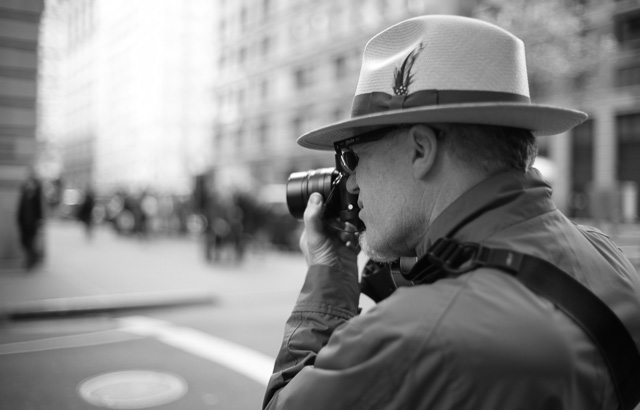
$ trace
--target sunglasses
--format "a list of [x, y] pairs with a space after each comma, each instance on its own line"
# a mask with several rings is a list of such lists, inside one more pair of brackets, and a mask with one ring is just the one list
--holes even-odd
[[391, 130], [399, 128], [396, 126], [392, 126], [374, 130], [360, 135], [343, 140], [334, 143], [334, 148], [342, 170], [348, 175], [353, 175], [358, 164], [359, 159], [356, 153], [350, 148], [353, 146], [359, 144], [377, 141], [388, 135]]
[[[376, 141], [388, 136], [391, 131], [400, 129], [407, 126], [405, 125], [395, 125], [378, 129], [353, 137], [335, 142], [334, 147], [340, 165], [343, 171], [348, 175], [353, 175], [358, 164], [359, 159], [356, 153], [350, 148], [354, 145]], [[430, 126], [430, 127], [435, 133], [437, 139], [442, 140], [445, 134], [444, 130]]]

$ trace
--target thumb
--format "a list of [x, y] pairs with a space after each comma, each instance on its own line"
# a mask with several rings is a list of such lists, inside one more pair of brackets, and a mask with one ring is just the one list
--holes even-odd
[[314, 192], [309, 198], [308, 203], [303, 216], [304, 220], [305, 226], [313, 231], [320, 232], [323, 228], [322, 218], [323, 206], [323, 198], [321, 194]]
[[323, 209], [323, 197], [318, 193], [313, 193], [310, 197], [304, 213], [304, 218], [305, 230], [301, 240], [301, 248], [310, 266], [314, 264], [323, 264], [330, 265], [335, 258], [332, 252], [332, 247], [331, 240], [326, 236], [322, 219]]

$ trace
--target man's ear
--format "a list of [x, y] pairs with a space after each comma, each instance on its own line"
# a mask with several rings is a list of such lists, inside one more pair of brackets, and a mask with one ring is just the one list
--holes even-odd
[[411, 127], [409, 131], [409, 139], [412, 153], [411, 158], [414, 177], [417, 179], [422, 179], [428, 174], [435, 164], [438, 147], [438, 142], [436, 132], [431, 128], [425, 125], [419, 124]]

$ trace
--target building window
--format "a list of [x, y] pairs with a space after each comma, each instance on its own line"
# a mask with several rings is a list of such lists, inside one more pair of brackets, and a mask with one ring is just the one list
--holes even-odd
[[628, 115], [621, 115], [617, 117], [617, 130], [618, 138], [619, 142], [640, 142], [640, 114], [632, 114]]
[[339, 35], [346, 25], [347, 25], [345, 20], [346, 18], [345, 6], [339, 3], [334, 5], [333, 5], [329, 12], [330, 16], [328, 30], [331, 35]]
[[269, 37], [265, 37], [262, 39], [261, 46], [261, 54], [263, 58], [267, 58], [269, 55], [271, 48], [271, 40]]
[[593, 120], [588, 120], [583, 123], [575, 127], [572, 131], [572, 141], [574, 145], [581, 146], [587, 146], [593, 144]]
[[271, 10], [272, 2], [271, 0], [262, 0], [262, 8], [263, 16], [266, 17], [270, 14]]
[[259, 88], [260, 88], [260, 98], [265, 101], [268, 97], [269, 91], [269, 83], [268, 79], [265, 78], [261, 80]]
[[634, 47], [640, 46], [640, 14], [635, 14], [633, 15], [627, 15], [620, 17], [616, 25], [616, 32], [618, 40], [624, 45], [630, 45]]
[[261, 150], [267, 147], [268, 143], [268, 124], [266, 119], [261, 119], [260, 123], [259, 123], [257, 131], [258, 137], [258, 144]]
[[295, 137], [296, 138], [309, 131], [313, 126], [313, 114], [314, 110], [312, 106], [307, 106], [299, 111], [292, 119], [292, 130]]
[[242, 7], [240, 13], [240, 22], [241, 30], [243, 31], [246, 29], [248, 21], [248, 13], [246, 7]]
[[348, 72], [347, 60], [345, 56], [338, 56], [334, 59], [335, 77], [338, 80], [344, 79], [347, 76]]
[[238, 152], [242, 150], [244, 148], [245, 140], [245, 134], [244, 127], [240, 126], [237, 131], [236, 136], [236, 147]]
[[571, 170], [572, 190], [570, 208], [570, 217], [588, 217], [588, 198], [589, 188], [593, 180], [594, 166], [593, 158], [594, 154], [593, 135], [594, 137], [594, 124], [592, 120], [588, 120], [573, 129], [571, 141], [572, 145], [571, 150]]
[[304, 120], [302, 116], [303, 115], [298, 115], [293, 118], [292, 123], [292, 128], [294, 136], [294, 138], [297, 138], [303, 134], [303, 126]]
[[387, 2], [387, 0], [378, 0], [378, 8], [381, 16], [384, 16], [382, 17], [388, 16], [389, 12], [389, 6]]
[[244, 106], [245, 102], [245, 91], [242, 89], [241, 89], [237, 91], [237, 106], [238, 110], [242, 110]]
[[226, 35], [226, 22], [225, 20], [221, 20], [219, 24], [219, 34], [220, 38], [224, 40]]
[[[616, 119], [618, 142], [617, 150], [618, 154], [617, 163], [617, 177], [619, 181], [634, 182], [636, 186], [640, 186], [640, 113], [632, 113], [634, 114], [621, 115], [617, 116]], [[640, 215], [640, 201], [637, 201], [636, 208], [636, 213]]]
[[214, 128], [213, 135], [214, 154], [218, 153], [221, 149], [222, 145], [222, 129], [219, 125]]
[[314, 82], [315, 69], [311, 66], [307, 66], [309, 67], [304, 67], [294, 70], [294, 81], [296, 89], [301, 90], [310, 87]]
[[621, 87], [627, 86], [640, 85], [640, 66], [636, 66], [626, 67], [618, 69], [616, 79], [616, 86]]

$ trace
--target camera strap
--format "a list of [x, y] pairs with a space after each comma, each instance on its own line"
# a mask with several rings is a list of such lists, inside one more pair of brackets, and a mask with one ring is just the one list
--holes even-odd
[[411, 271], [402, 275], [407, 279], [417, 284], [432, 283], [441, 278], [461, 274], [482, 267], [488, 267], [498, 269], [513, 276], [535, 293], [543, 296], [566, 314], [585, 331], [599, 349], [610, 372], [618, 399], [622, 410], [632, 410], [640, 401], [640, 355], [633, 339], [625, 326], [613, 311], [597, 296], [586, 287], [560, 268], [540, 258], [506, 249], [489, 248], [476, 243], [461, 243], [451, 238], [440, 238], [434, 243], [425, 256], [418, 261]]

